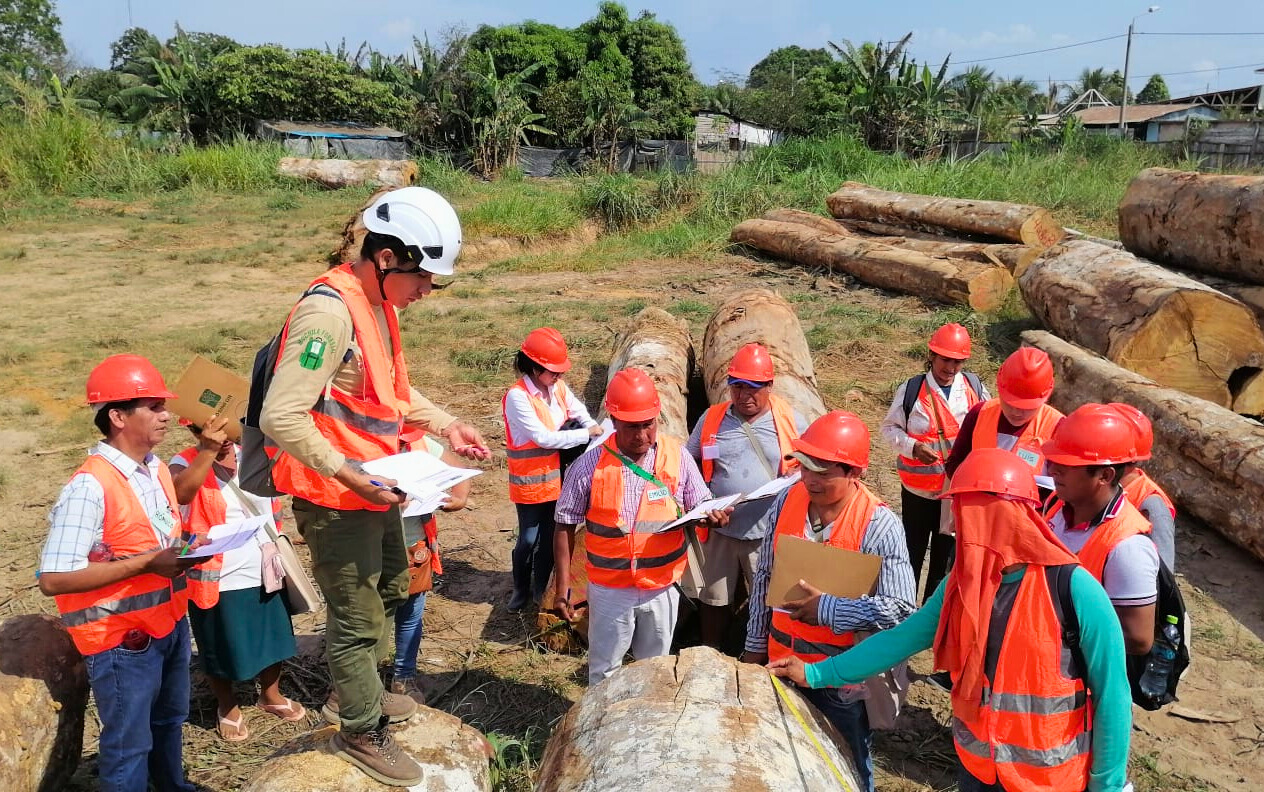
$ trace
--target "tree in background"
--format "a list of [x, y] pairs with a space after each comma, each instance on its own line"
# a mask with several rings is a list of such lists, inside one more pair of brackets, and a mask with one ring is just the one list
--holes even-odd
[[[1087, 91], [1095, 89], [1109, 101], [1115, 104], [1121, 104], [1124, 94], [1123, 75], [1118, 69], [1108, 73], [1104, 68], [1085, 68], [1072, 89], [1073, 98], [1078, 97]], [[1132, 94], [1129, 90], [1128, 96], [1131, 102]]]
[[116, 40], [111, 45], [111, 54], [109, 69], [113, 71], [121, 71], [133, 61], [145, 56], [143, 53], [152, 53], [160, 43], [157, 37], [144, 28], [138, 27], [133, 27], [128, 29]]
[[684, 43], [672, 25], [659, 21], [651, 12], [642, 12], [640, 16], [629, 24], [622, 48], [632, 65], [631, 84], [633, 94], [632, 103], [638, 110], [633, 116], [639, 116], [638, 132], [646, 136], [662, 138], [683, 138], [693, 130], [692, 112], [697, 100], [697, 90]]
[[746, 87], [753, 90], [777, 88], [793, 85], [817, 68], [827, 68], [833, 63], [833, 59], [828, 51], [822, 48], [806, 49], [797, 45], [792, 45], [772, 50], [769, 54], [751, 68], [746, 81]]
[[470, 120], [474, 131], [474, 165], [487, 177], [495, 177], [505, 169], [515, 165], [520, 147], [527, 142], [527, 132], [544, 135], [552, 134], [551, 130], [539, 125], [543, 115], [531, 109], [529, 98], [537, 94], [538, 90], [529, 80], [539, 68], [538, 63], [500, 77], [493, 58], [485, 53], [474, 53], [471, 59], [477, 66], [470, 73], [472, 91]]
[[1170, 95], [1168, 87], [1162, 75], [1158, 74], [1153, 74], [1136, 97], [1138, 104], [1166, 102], [1170, 99]]
[[121, 89], [107, 101], [106, 107], [122, 119], [135, 124], [143, 124], [154, 130], [174, 132], [187, 139], [204, 142], [216, 135], [220, 114], [210, 73], [214, 51], [202, 45], [204, 34], [189, 34], [177, 27], [176, 34], [163, 45], [153, 36], [132, 35], [127, 40], [134, 48], [118, 47], [124, 63], [118, 72]]
[[61, 22], [50, 0], [0, 0], [0, 70], [11, 72], [26, 80], [33, 80], [67, 54], [59, 29]]

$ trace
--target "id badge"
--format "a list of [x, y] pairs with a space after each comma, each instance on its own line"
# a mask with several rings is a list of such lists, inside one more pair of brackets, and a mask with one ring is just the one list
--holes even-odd
[[670, 491], [665, 487], [656, 487], [648, 490], [647, 497], [650, 502], [656, 502], [670, 497]]
[[1037, 468], [1041, 460], [1040, 455], [1033, 451], [1019, 447], [1017, 447], [1014, 452], [1033, 469]]
[[718, 445], [714, 443], [701, 445], [701, 455], [703, 460], [713, 460], [718, 459]]
[[161, 534], [168, 536], [175, 525], [174, 519], [170, 511], [164, 510], [151, 516], [151, 522], [155, 530]]

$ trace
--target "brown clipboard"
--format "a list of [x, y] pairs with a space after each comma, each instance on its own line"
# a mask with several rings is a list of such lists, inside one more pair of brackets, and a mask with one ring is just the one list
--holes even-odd
[[765, 601], [768, 607], [779, 608], [788, 601], [803, 598], [807, 594], [797, 584], [801, 579], [830, 595], [849, 598], [856, 598], [871, 594], [875, 590], [882, 562], [881, 556], [856, 552], [787, 535], [776, 538], [772, 574]]
[[173, 390], [177, 395], [175, 399], [169, 400], [167, 407], [174, 413], [200, 426], [205, 424], [213, 415], [222, 415], [231, 418], [226, 427], [226, 432], [231, 440], [239, 442], [241, 434], [241, 420], [244, 416], [248, 405], [250, 385], [249, 380], [199, 355], [194, 357], [181, 375]]

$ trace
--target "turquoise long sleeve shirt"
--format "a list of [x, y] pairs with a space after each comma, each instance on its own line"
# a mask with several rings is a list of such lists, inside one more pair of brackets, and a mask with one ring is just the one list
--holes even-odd
[[[1086, 570], [1077, 567], [1071, 578], [1070, 594], [1080, 626], [1080, 641], [1086, 667], [1084, 673], [1092, 708], [1092, 752], [1088, 792], [1120, 792], [1125, 786], [1131, 727], [1131, 691], [1127, 676], [1122, 631], [1116, 614], [1104, 590]], [[944, 600], [947, 577], [922, 608], [895, 627], [878, 632], [845, 653], [805, 667], [808, 685], [813, 688], [857, 684], [933, 645]], [[1013, 583], [1022, 579], [1025, 568], [1002, 576], [1005, 583]]]

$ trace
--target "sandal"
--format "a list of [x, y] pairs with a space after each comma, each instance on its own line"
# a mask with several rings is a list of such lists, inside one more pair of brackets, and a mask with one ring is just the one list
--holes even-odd
[[221, 739], [229, 743], [238, 743], [246, 741], [251, 736], [244, 723], [244, 713], [236, 719], [230, 719], [220, 715], [218, 719], [217, 731]]
[[286, 722], [297, 722], [306, 718], [307, 712], [302, 704], [287, 698], [284, 704], [266, 704], [259, 702], [258, 707], [264, 711], [277, 717]]

